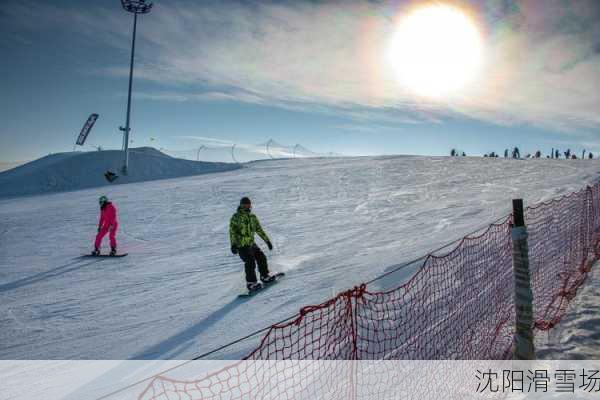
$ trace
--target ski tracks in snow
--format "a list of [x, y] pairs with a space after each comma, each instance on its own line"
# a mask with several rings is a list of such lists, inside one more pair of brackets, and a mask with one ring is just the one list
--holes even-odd
[[[120, 209], [120, 247], [131, 254], [122, 261], [85, 266], [68, 259], [60, 243], [74, 243], [75, 250], [89, 245], [90, 215], [96, 215], [97, 189], [52, 195], [41, 198], [5, 200], [0, 204], [2, 215], [10, 219], [10, 231], [0, 236], [0, 275], [12, 279], [0, 286], [0, 312], [9, 329], [3, 329], [1, 357], [65, 357], [126, 359], [136, 355], [190, 358], [297, 313], [301, 307], [322, 302], [405, 261], [423, 254], [509, 210], [511, 197], [521, 195], [531, 202], [553, 193], [575, 190], [594, 179], [600, 166], [597, 161], [535, 160], [522, 161], [463, 158], [458, 159], [404, 156], [394, 157], [277, 160], [255, 163], [240, 170], [225, 173], [110, 187], [110, 195]], [[272, 272], [289, 272], [284, 281], [244, 303], [230, 303], [244, 287], [243, 262], [229, 251], [228, 222], [241, 196], [249, 195], [255, 204], [255, 210], [276, 248], [269, 254], [265, 249]], [[35, 311], [48, 326], [42, 334], [25, 329], [41, 326], [34, 315], [25, 314], [29, 304], [36, 304]], [[385, 282], [391, 287], [399, 285], [406, 276], [396, 273]], [[235, 349], [235, 355], [250, 350], [254, 342]], [[48, 220], [45, 210], [50, 207], [61, 212]], [[37, 243], [32, 250], [23, 243]], [[58, 267], [48, 267], [48, 260]], [[224, 358], [232, 353], [219, 353]]]

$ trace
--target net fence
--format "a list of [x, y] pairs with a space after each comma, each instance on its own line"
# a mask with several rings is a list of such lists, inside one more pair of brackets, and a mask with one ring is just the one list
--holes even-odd
[[536, 329], [548, 330], [557, 324], [563, 316], [570, 301], [575, 297], [577, 290], [585, 280], [593, 262], [597, 259], [598, 204], [600, 193], [597, 185], [578, 192], [528, 208], [525, 215], [529, 236], [530, 270], [532, 287], [534, 294], [534, 318]]
[[512, 308], [512, 269], [510, 231], [510, 220], [508, 216], [504, 222], [492, 225], [479, 235], [465, 238], [449, 253], [442, 255], [429, 255], [418, 272], [406, 283], [388, 292], [370, 292], [366, 290], [359, 292], [356, 299], [356, 315], [358, 344], [358, 359], [471, 359], [504, 358], [506, 353], [510, 349], [513, 317]]
[[264, 143], [254, 145], [241, 143], [213, 143], [203, 144], [194, 148], [180, 149], [160, 148], [160, 151], [172, 157], [195, 161], [218, 162], [240, 163], [260, 160], [279, 159], [311, 158], [318, 157], [332, 157], [341, 155], [334, 153], [319, 153], [308, 149], [300, 144], [292, 145], [287, 145], [281, 144], [273, 140], [270, 140]]
[[[451, 250], [443, 254], [429, 254], [412, 277], [395, 288], [384, 292], [370, 291], [368, 284], [361, 284], [321, 304], [302, 308], [296, 317], [284, 323], [270, 327], [255, 350], [243, 360], [197, 380], [179, 381], [163, 376], [156, 376], [138, 398], [146, 400], [173, 399], [193, 399], [310, 398], [312, 390], [328, 389], [334, 398], [362, 398], [361, 392], [367, 391], [370, 398], [385, 398], [388, 394], [377, 392], [378, 385], [372, 383], [393, 376], [371, 376], [368, 370], [358, 372], [353, 363], [330, 363], [304, 364], [293, 360], [475, 360], [511, 358], [515, 326], [514, 285], [511, 236], [512, 214], [476, 234], [465, 237]], [[559, 322], [599, 256], [600, 212], [600, 183], [565, 196], [525, 208], [525, 217], [529, 238], [529, 253], [535, 330], [549, 330]], [[291, 361], [285, 371], [280, 370], [281, 363], [269, 370], [269, 364], [247, 362], [260, 360]]]

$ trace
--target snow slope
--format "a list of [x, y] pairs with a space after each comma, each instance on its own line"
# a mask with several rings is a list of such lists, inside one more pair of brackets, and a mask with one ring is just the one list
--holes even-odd
[[[0, 173], [0, 197], [8, 197], [65, 191], [111, 185], [104, 179], [104, 172], [110, 170], [120, 175], [120, 170], [123, 163], [123, 152], [114, 150], [89, 152], [71, 152], [52, 154], [10, 170]], [[185, 176], [238, 169], [241, 166], [231, 163], [221, 163], [199, 162], [173, 158], [152, 148], [145, 147], [131, 149], [129, 158], [130, 172], [127, 176], [120, 176], [113, 184], [128, 183]]]
[[12, 169], [21, 165], [25, 164], [27, 162], [20, 162], [16, 161], [18, 162], [0, 162], [0, 172], [6, 171]]
[[577, 295], [570, 304], [567, 312], [559, 324], [547, 333], [538, 335], [536, 342], [536, 356], [541, 359], [566, 360], [595, 360], [600, 359], [600, 315], [598, 311], [600, 296], [600, 274], [596, 268], [600, 268], [600, 263], [596, 263], [583, 287], [579, 289]]
[[[106, 187], [42, 196], [0, 200], [0, 359], [65, 359], [190, 358], [292, 315], [302, 306], [319, 303], [344, 289], [373, 278], [400, 263], [423, 254], [509, 212], [512, 198], [524, 196], [526, 203], [552, 198], [597, 181], [600, 165], [597, 160], [514, 160], [475, 158], [393, 156], [333, 159], [296, 159], [255, 162], [242, 169], [224, 173]], [[229, 252], [228, 221], [242, 195], [250, 196], [264, 228], [271, 236], [275, 249], [269, 256], [271, 269], [288, 273], [282, 281], [265, 292], [244, 301], [236, 297], [243, 287], [242, 262]], [[97, 196], [104, 193], [115, 200], [121, 215], [120, 248], [130, 256], [118, 259], [82, 259], [77, 256], [90, 250], [97, 222]], [[214, 358], [234, 358], [243, 356], [257, 344], [256, 336], [210, 356]], [[398, 285], [406, 276], [391, 276], [382, 285]]]

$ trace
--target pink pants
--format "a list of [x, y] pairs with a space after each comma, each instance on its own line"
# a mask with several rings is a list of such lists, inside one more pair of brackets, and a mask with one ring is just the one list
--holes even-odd
[[101, 228], [96, 237], [95, 242], [95, 248], [100, 249], [101, 244], [104, 237], [109, 232], [109, 239], [111, 248], [117, 248], [116, 233], [118, 228], [118, 224], [113, 225], [106, 225]]

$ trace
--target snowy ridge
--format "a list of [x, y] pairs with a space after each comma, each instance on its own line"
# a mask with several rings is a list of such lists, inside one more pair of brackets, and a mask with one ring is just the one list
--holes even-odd
[[195, 160], [225, 162], [251, 162], [260, 160], [294, 158], [308, 158], [342, 156], [341, 154], [331, 153], [317, 153], [299, 144], [293, 145], [284, 145], [270, 139], [269, 141], [255, 145], [242, 143], [215, 143], [209, 142], [194, 149], [183, 149], [178, 150], [161, 148], [161, 151], [175, 157], [186, 159]]
[[27, 162], [20, 162], [16, 161], [18, 162], [0, 162], [0, 172], [6, 171], [12, 169], [21, 165], [25, 164]]
[[[123, 152], [113, 150], [90, 152], [71, 152], [52, 154], [4, 172], [0, 173], [0, 197], [13, 197], [83, 189], [110, 185], [104, 177], [104, 173], [109, 170], [120, 175], [120, 170], [123, 163]], [[131, 149], [129, 159], [130, 166], [128, 175], [119, 177], [113, 184], [130, 183], [234, 170], [242, 166], [231, 163], [198, 162], [173, 158], [153, 148], [144, 147]]]

